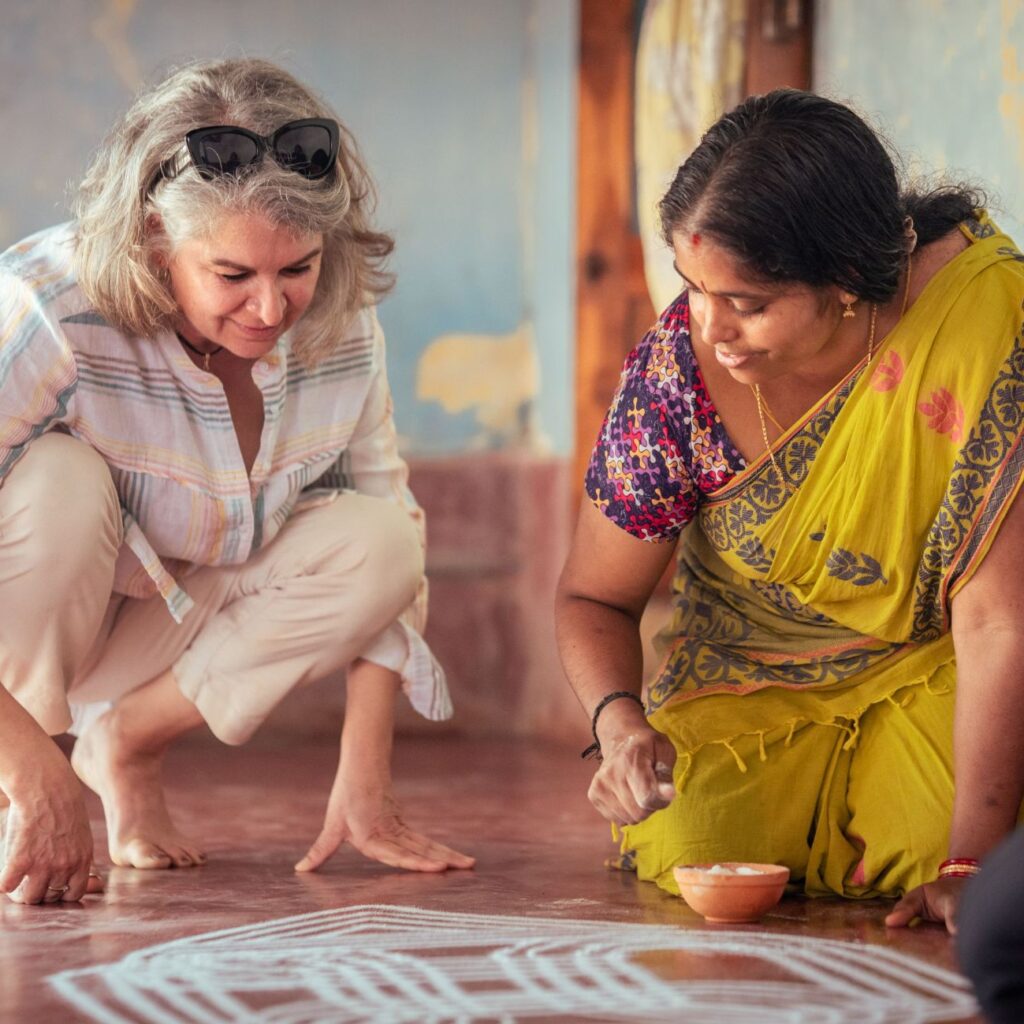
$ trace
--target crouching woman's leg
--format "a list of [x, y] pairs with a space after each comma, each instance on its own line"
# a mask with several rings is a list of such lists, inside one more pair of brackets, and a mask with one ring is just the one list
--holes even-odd
[[[407, 513], [390, 501], [347, 492], [330, 503], [296, 513], [273, 541], [238, 571], [217, 612], [173, 666], [182, 693], [193, 701], [216, 736], [227, 744], [241, 744], [249, 738], [276, 705], [293, 688], [321, 679], [347, 666], [376, 645], [377, 639], [411, 605], [423, 577], [423, 552], [416, 530]], [[205, 580], [200, 580], [198, 603], [205, 603]], [[203, 570], [203, 574], [222, 574], [225, 570]], [[191, 577], [185, 586], [195, 598]]]
[[78, 669], [87, 660], [108, 605], [122, 529], [119, 502], [107, 466], [93, 449], [62, 434], [48, 434], [34, 441], [0, 486], [0, 792], [0, 833], [3, 849], [0, 889], [18, 902], [33, 903], [80, 899], [89, 884], [92, 840], [80, 784], [50, 736], [65, 731], [71, 722], [66, 693]]
[[404, 823], [393, 793], [390, 767], [395, 699], [401, 683], [397, 673], [369, 660], [359, 659], [349, 668], [345, 717], [338, 770], [328, 801], [323, 828], [305, 856], [296, 865], [296, 871], [315, 871], [345, 842], [369, 858], [397, 868], [437, 873], [452, 868], [473, 868], [475, 859], [416, 832]]
[[[240, 567], [202, 568], [183, 582], [195, 605], [180, 627], [171, 623], [159, 599], [126, 602], [104, 650], [104, 656], [72, 695], [83, 700], [116, 699], [115, 707], [83, 737], [80, 771], [105, 801], [113, 860], [143, 868], [197, 863], [202, 855], [173, 830], [159, 784], [159, 764], [170, 741], [204, 720], [218, 738], [229, 744], [243, 744], [288, 691], [352, 665], [344, 738], [346, 751], [330, 806], [336, 812], [339, 793], [349, 793], [355, 781], [374, 776], [381, 820], [391, 806], [388, 764], [394, 697], [400, 681], [393, 669], [369, 660], [382, 648], [381, 639], [412, 601], [423, 578], [423, 550], [408, 514], [392, 502], [347, 492], [331, 503], [297, 512], [267, 546]], [[368, 808], [362, 804], [358, 822], [329, 811], [327, 831], [353, 843], [367, 831]]]

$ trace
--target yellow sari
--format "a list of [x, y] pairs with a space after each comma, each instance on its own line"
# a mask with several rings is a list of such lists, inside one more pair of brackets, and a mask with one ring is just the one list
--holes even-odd
[[676, 863], [743, 859], [787, 864], [808, 893], [863, 897], [898, 894], [933, 877], [946, 848], [952, 802], [952, 717], [956, 665], [950, 631], [950, 601], [980, 565], [1024, 478], [1024, 257], [984, 214], [961, 227], [972, 244], [935, 275], [868, 365], [866, 359], [776, 442], [773, 463], [765, 453], [708, 500], [680, 539], [672, 621], [661, 637], [665, 662], [647, 692], [649, 720], [677, 746], [676, 798], [670, 807], [623, 831], [620, 863], [675, 893], [671, 869]]

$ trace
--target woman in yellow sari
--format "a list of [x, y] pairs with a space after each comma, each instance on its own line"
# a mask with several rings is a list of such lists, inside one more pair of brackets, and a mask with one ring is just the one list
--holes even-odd
[[[591, 720], [600, 763], [589, 793], [598, 810], [621, 829], [621, 864], [674, 892], [673, 865], [731, 859], [782, 863], [810, 895], [903, 897], [886, 920], [898, 926], [919, 915], [953, 929], [961, 887], [1018, 818], [1024, 787], [1024, 502], [1014, 502], [1024, 476], [1024, 258], [965, 188], [946, 187], [923, 194], [901, 192], [891, 160], [871, 129], [848, 108], [811, 94], [782, 90], [746, 101], [715, 124], [681, 168], [660, 207], [684, 290], [628, 359], [592, 459], [584, 504], [557, 600], [559, 636], [565, 670]], [[642, 701], [639, 617], [673, 553], [677, 558], [672, 622], [662, 635], [664, 662]]]

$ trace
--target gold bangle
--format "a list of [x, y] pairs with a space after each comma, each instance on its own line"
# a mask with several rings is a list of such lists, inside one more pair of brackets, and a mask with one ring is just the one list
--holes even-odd
[[965, 858], [963, 859], [953, 859], [943, 862], [938, 871], [938, 878], [961, 877], [972, 877], [978, 875], [982, 869], [975, 859]]

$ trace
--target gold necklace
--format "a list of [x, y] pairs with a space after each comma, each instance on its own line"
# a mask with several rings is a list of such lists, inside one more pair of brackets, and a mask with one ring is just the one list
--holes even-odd
[[763, 441], [770, 460], [777, 476], [781, 484], [788, 488], [789, 484], [787, 479], [783, 475], [776, 459], [768, 435], [763, 402], [760, 391], [759, 385], [753, 383], [752, 387], [754, 392]]
[[899, 319], [901, 320], [908, 309], [911, 282], [912, 266], [912, 252], [908, 252], [907, 257], [907, 264], [906, 279], [903, 300], [901, 307], [900, 315]]
[[877, 310], [878, 308], [876, 303], [872, 303], [870, 310], [870, 318], [866, 365], [872, 361], [874, 350], [874, 346], [877, 318]]
[[[762, 408], [769, 421], [778, 429], [781, 435], [786, 430], [772, 411], [766, 400], [761, 394], [757, 385], [753, 385], [760, 412]], [[867, 358], [867, 363], [871, 362], [874, 352], [874, 342], [876, 329], [877, 307], [872, 303], [870, 318]], [[906, 297], [904, 303], [904, 311], [906, 307]]]
[[[786, 477], [782, 473], [769, 439], [765, 413], [767, 408], [767, 404], [762, 397], [759, 385], [755, 383], [751, 386], [754, 394], [763, 441], [773, 467], [781, 483], [788, 488], [790, 484]], [[872, 302], [870, 314], [867, 359], [867, 365], [871, 362], [873, 356], [877, 322], [877, 304]], [[773, 423], [780, 429], [780, 436], [785, 432], [778, 420], [768, 410], [768, 414], [771, 418]]]
[[780, 434], [784, 433], [786, 428], [781, 423], [773, 413], [769, 405], [762, 395], [761, 400], [764, 412], [770, 422], [776, 427]]
[[[784, 486], [789, 487], [789, 481], [783, 475], [777, 461], [768, 436], [766, 414], [780, 431], [780, 436], [785, 433], [785, 429], [773, 414], [761, 394], [758, 383], [751, 386], [754, 393], [763, 442], [777, 476]], [[876, 303], [871, 303], [869, 325], [866, 366], [870, 364], [873, 358], [876, 333], [878, 307]], [[908, 307], [912, 272], [912, 253], [908, 253], [905, 287], [899, 320], [903, 318]]]
[[[912, 252], [908, 252], [905, 283], [901, 307], [897, 323], [901, 321], [908, 309], [911, 284], [912, 266]], [[866, 365], [873, 361], [877, 314], [877, 304], [871, 303], [870, 324]]]

